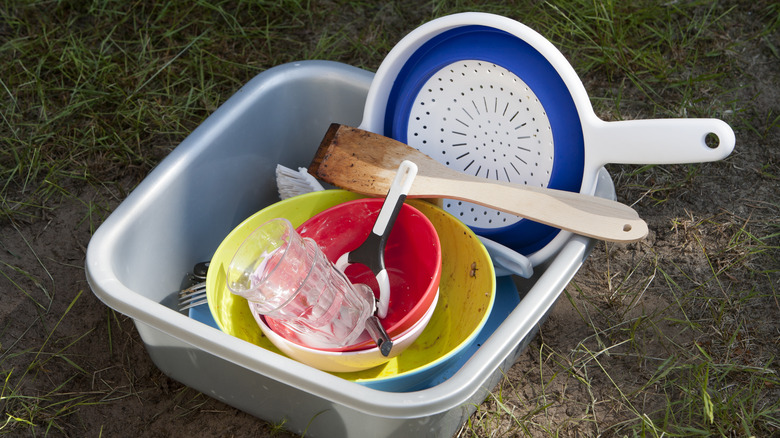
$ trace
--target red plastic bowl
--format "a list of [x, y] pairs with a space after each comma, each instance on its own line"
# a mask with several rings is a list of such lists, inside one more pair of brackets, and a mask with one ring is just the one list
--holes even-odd
[[[390, 280], [390, 298], [387, 316], [380, 321], [391, 339], [402, 334], [423, 317], [434, 301], [441, 277], [441, 246], [436, 230], [428, 218], [418, 210], [407, 204], [403, 204], [385, 247], [385, 264]], [[347, 202], [325, 210], [306, 221], [297, 230], [302, 236], [314, 239], [320, 246], [327, 257], [334, 263], [343, 253], [356, 249], [370, 234], [384, 200], [379, 198], [367, 198]], [[348, 266], [345, 273], [352, 282], [369, 284], [378, 298], [378, 285], [372, 272], [363, 265], [353, 264]], [[347, 351], [373, 347], [373, 343], [370, 340], [331, 351]], [[285, 332], [274, 319], [266, 318], [269, 327], [277, 333]]]

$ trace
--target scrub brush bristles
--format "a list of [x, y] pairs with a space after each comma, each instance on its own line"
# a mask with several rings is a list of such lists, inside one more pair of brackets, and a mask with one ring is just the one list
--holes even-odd
[[277, 165], [276, 172], [276, 178], [279, 195], [282, 200], [295, 196], [315, 191], [324, 190], [324, 188], [313, 176], [309, 174], [306, 168], [300, 167], [297, 171], [286, 167], [282, 165]]

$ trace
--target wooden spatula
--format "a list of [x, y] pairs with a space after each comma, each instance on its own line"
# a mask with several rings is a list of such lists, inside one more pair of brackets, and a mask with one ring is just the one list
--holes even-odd
[[493, 181], [464, 174], [448, 168], [415, 149], [396, 140], [360, 129], [333, 123], [325, 136], [309, 168], [310, 173], [336, 186], [368, 196], [383, 196], [387, 193], [399, 165], [405, 158], [418, 165], [418, 173], [408, 194], [408, 198], [447, 198], [470, 202], [512, 214], [585, 236], [609, 241], [628, 242], [640, 240], [647, 235], [648, 229], [646, 224], [633, 209], [621, 203], [578, 193]]

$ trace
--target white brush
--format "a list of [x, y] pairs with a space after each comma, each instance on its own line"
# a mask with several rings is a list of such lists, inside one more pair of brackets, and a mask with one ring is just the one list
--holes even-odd
[[315, 191], [324, 190], [324, 187], [318, 182], [314, 176], [310, 175], [305, 167], [299, 167], [297, 171], [286, 167], [282, 165], [277, 165], [276, 172], [276, 178], [279, 195], [282, 200], [299, 195]]
[[[533, 273], [533, 266], [526, 257], [498, 243], [484, 237], [478, 236], [490, 255], [493, 262], [496, 275], [503, 276], [515, 274], [524, 278], [530, 278]], [[277, 164], [276, 175], [279, 194], [282, 200], [295, 196], [315, 191], [325, 190], [315, 177], [309, 174], [307, 168], [299, 167], [297, 171]]]

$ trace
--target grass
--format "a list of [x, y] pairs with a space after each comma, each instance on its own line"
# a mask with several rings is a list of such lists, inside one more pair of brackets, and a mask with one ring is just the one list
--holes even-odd
[[[780, 375], [777, 364], [776, 323], [760, 319], [760, 306], [779, 308], [776, 291], [778, 246], [766, 243], [777, 239], [776, 233], [756, 240], [743, 225], [709, 220], [689, 221], [684, 225], [695, 233], [713, 223], [723, 230], [721, 245], [693, 238], [699, 261], [684, 266], [668, 261], [654, 251], [635, 263], [612, 268], [605, 273], [607, 292], [582, 286], [576, 278], [564, 293], [578, 321], [566, 321], [582, 332], [581, 340], [569, 345], [543, 336], [532, 355], [538, 369], [524, 369], [522, 379], [508, 379], [502, 388], [513, 396], [488, 401], [477, 413], [478, 424], [471, 427], [475, 435], [503, 436], [515, 434], [547, 436], [567, 435], [575, 431], [612, 436], [769, 436], [780, 426]], [[532, 397], [517, 389], [525, 383], [539, 389], [539, 394]], [[562, 405], [571, 414], [560, 423]], [[656, 303], [639, 298], [648, 294], [656, 297]], [[711, 247], [722, 248], [718, 254], [708, 252]], [[496, 417], [510, 417], [501, 424]]]
[[[576, 434], [618, 436], [767, 436], [780, 427], [777, 325], [780, 231], [776, 188], [780, 165], [770, 146], [777, 143], [780, 113], [774, 96], [755, 91], [763, 73], [779, 64], [780, 7], [774, 2], [644, 1], [633, 2], [569, 0], [552, 2], [402, 1], [380, 3], [360, 1], [99, 1], [20, 1], [0, 5], [0, 149], [0, 223], [6, 231], [54, 220], [68, 201], [78, 204], [75, 225], [93, 232], [119, 200], [199, 124], [252, 77], [271, 66], [302, 59], [330, 59], [374, 70], [401, 36], [434, 17], [473, 9], [517, 18], [552, 41], [570, 61], [588, 88], [596, 114], [607, 120], [659, 117], [721, 117], [730, 123], [738, 133], [738, 155], [715, 165], [609, 166], [622, 199], [644, 212], [664, 211], [651, 224], [656, 242], [628, 246], [600, 245], [557, 306], [570, 310], [578, 336], [555, 337], [566, 331], [549, 324], [505, 380], [469, 420], [461, 434], [479, 436], [564, 436]], [[117, 388], [109, 382], [74, 391], [74, 380], [50, 381], [46, 370], [58, 366], [97, 380], [103, 371], [92, 369], [88, 358], [68, 353], [76, 345], [104, 335], [112, 354], [122, 354], [114, 332], [59, 335], [81, 295], [61, 293], [52, 262], [36, 255], [33, 236], [25, 236], [25, 255], [5, 245], [6, 235], [0, 238], [0, 282], [5, 293], [25, 299], [36, 315], [12, 339], [10, 321], [0, 327], [0, 433], [41, 435], [78, 434], [74, 418], [83, 407], [141, 396], [131, 388]], [[696, 204], [697, 187], [716, 187], [726, 180], [754, 184], [742, 192], [724, 184], [721, 205]], [[172, 396], [186, 415], [200, 410], [205, 396], [181, 389]], [[118, 316], [109, 310], [106, 327], [122, 327]], [[761, 71], [756, 59], [771, 66]], [[681, 212], [679, 204], [698, 208]]]
[[[68, 350], [74, 344], [90, 334], [87, 332], [65, 345], [52, 348], [58, 327], [82, 294], [78, 293], [42, 342], [35, 350], [12, 346], [4, 349], [0, 362], [3, 382], [0, 388], [0, 399], [3, 409], [3, 422], [0, 426], [0, 432], [31, 428], [39, 429], [46, 434], [55, 431], [64, 432], [60, 421], [82, 407], [93, 403], [94, 394], [82, 391], [75, 393], [64, 390], [72, 379], [79, 374], [86, 374], [85, 370], [68, 357]], [[45, 374], [48, 364], [55, 360], [60, 360], [70, 365], [72, 374], [65, 381], [57, 382], [45, 392], [32, 395], [25, 390], [28, 381], [40, 378], [39, 374]], [[23, 368], [7, 368], [6, 364], [16, 356], [26, 357], [27, 366]]]

